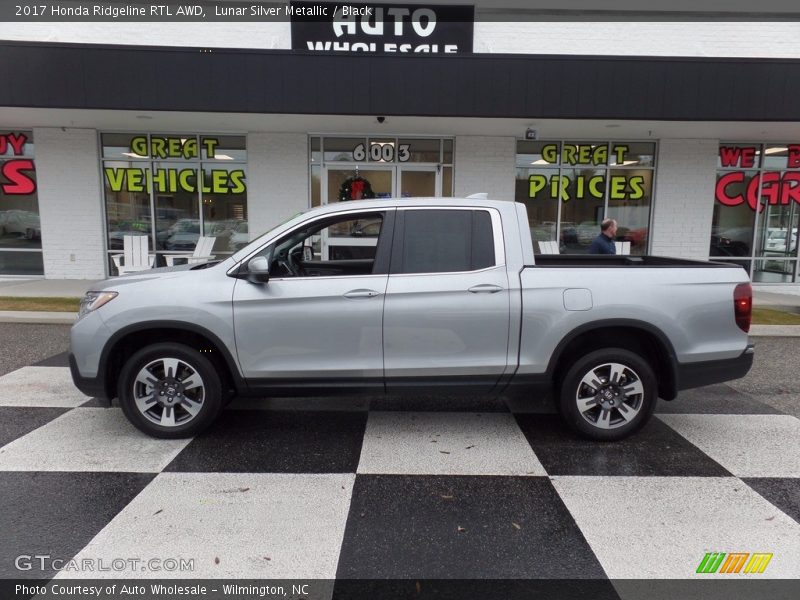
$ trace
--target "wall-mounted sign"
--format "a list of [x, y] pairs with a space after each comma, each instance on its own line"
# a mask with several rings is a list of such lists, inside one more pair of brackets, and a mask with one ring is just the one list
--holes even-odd
[[[764, 148], [763, 153], [761, 144], [719, 146], [719, 161], [722, 168], [729, 169], [740, 169], [719, 173], [715, 190], [716, 200], [724, 206], [738, 206], [746, 203], [753, 211], [763, 211], [766, 205], [787, 205], [793, 202], [800, 204], [800, 144], [789, 144], [783, 147], [779, 146]], [[773, 166], [782, 170], [757, 171], [762, 165], [762, 157], [767, 168]]]
[[[34, 161], [28, 158], [13, 158], [9, 160], [0, 160], [0, 171], [2, 175], [0, 179], [0, 189], [4, 195], [30, 195], [36, 192], [36, 183], [33, 174], [35, 170]], [[25, 154], [24, 149], [29, 140], [25, 134], [12, 132], [0, 134], [0, 159], [6, 156], [19, 157]]]
[[[151, 168], [148, 163], [138, 167], [105, 167], [106, 180], [111, 191], [144, 192], [174, 193], [181, 191], [193, 193], [199, 191], [210, 194], [238, 194], [246, 191], [245, 174], [243, 169], [218, 169], [205, 167], [199, 170], [200, 178], [198, 182], [198, 169], [194, 167], [182, 168]], [[187, 138], [150, 136], [149, 146], [147, 135], [131, 137], [129, 157], [163, 159], [173, 158], [186, 159], [215, 159], [219, 140], [215, 138], [201, 137], [200, 142], [193, 136]]]
[[292, 45], [294, 50], [330, 53], [365, 52], [387, 54], [451, 54], [472, 52], [473, 42], [474, 6], [457, 5], [385, 4], [322, 3], [297, 1], [290, 4]]
[[[564, 144], [559, 154], [559, 144], [552, 143], [543, 146], [541, 152], [541, 166], [555, 166], [559, 164], [563, 167], [588, 167], [583, 172], [576, 169], [573, 176], [555, 172], [551, 174], [536, 173], [529, 176], [529, 198], [534, 199], [540, 196], [549, 199], [557, 198], [565, 202], [574, 199], [592, 198], [601, 200], [605, 198], [607, 169], [596, 171], [592, 167], [606, 167], [609, 163], [609, 144], [588, 145]], [[647, 186], [644, 176], [633, 172], [617, 171], [608, 177], [608, 192], [610, 200], [638, 200], [644, 197]], [[616, 165], [624, 166], [629, 148], [628, 144], [611, 144], [610, 151]]]

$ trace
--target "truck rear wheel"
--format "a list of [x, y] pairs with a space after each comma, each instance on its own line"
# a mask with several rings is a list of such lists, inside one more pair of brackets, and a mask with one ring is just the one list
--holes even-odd
[[158, 438], [178, 438], [189, 437], [203, 430], [217, 417], [222, 405], [222, 389], [220, 377], [209, 360], [197, 351], [185, 345], [172, 343], [161, 343], [148, 346], [133, 354], [124, 365], [119, 378], [118, 393], [122, 410], [131, 423], [143, 432]]
[[578, 359], [561, 378], [559, 393], [559, 410], [566, 423], [584, 437], [595, 440], [608, 441], [620, 440], [639, 430], [651, 417], [657, 401], [657, 382], [652, 368], [648, 362], [631, 351], [620, 348], [609, 348], [594, 351]]

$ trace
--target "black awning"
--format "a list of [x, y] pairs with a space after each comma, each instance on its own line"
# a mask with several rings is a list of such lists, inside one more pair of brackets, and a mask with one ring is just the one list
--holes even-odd
[[464, 55], [384, 56], [361, 54], [324, 55], [299, 52], [22, 43], [3, 41], [0, 45], [0, 106], [48, 108], [262, 113], [580, 119], [800, 121], [800, 60], [774, 59], [681, 58], [598, 56]]

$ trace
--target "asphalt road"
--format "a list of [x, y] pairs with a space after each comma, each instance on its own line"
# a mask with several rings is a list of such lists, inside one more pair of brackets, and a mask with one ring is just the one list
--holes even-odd
[[[781, 411], [800, 418], [800, 388], [797, 383], [800, 370], [800, 338], [755, 337], [756, 355], [753, 368], [746, 378], [728, 383], [729, 386]], [[29, 324], [0, 324], [0, 338], [3, 350], [0, 354], [0, 375], [40, 361], [68, 350], [69, 325]]]
[[2, 340], [2, 351], [0, 351], [0, 376], [22, 367], [32, 365], [40, 361], [68, 350], [70, 325], [33, 324], [1, 323], [0, 328], [0, 340]]

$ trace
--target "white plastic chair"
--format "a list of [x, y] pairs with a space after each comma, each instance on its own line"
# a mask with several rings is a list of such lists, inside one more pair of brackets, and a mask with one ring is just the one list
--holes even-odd
[[630, 255], [631, 249], [631, 241], [623, 241], [621, 242], [615, 242], [616, 252], [617, 255]]
[[559, 243], [556, 241], [539, 241], [538, 243], [540, 254], [560, 254]]
[[123, 253], [112, 255], [112, 259], [117, 269], [119, 275], [147, 270], [153, 267], [155, 260], [155, 255], [149, 253], [149, 236], [145, 235], [125, 235], [123, 238]]
[[168, 255], [164, 256], [169, 267], [174, 266], [175, 259], [186, 259], [188, 264], [197, 264], [207, 262], [215, 258], [215, 255], [210, 254], [216, 241], [216, 237], [200, 236], [193, 252], [191, 253]]

